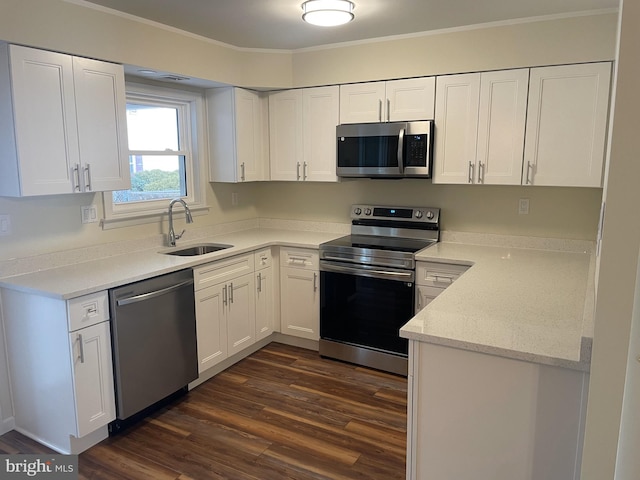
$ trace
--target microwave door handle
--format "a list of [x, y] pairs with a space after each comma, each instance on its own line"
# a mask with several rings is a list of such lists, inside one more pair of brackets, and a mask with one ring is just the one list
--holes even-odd
[[397, 158], [398, 162], [399, 172], [402, 176], [403, 173], [404, 175], [403, 153], [404, 149], [404, 138], [405, 128], [401, 128], [398, 137], [398, 145]]

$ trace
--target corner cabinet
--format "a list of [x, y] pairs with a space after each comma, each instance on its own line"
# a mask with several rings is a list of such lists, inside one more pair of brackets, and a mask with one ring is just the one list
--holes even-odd
[[256, 309], [256, 341], [262, 340], [270, 335], [276, 330], [275, 325], [275, 294], [278, 282], [274, 272], [276, 269], [273, 265], [273, 256], [271, 248], [267, 248], [254, 252], [255, 268], [255, 287]]
[[336, 155], [336, 127], [339, 121], [339, 86], [329, 86], [276, 92], [269, 95], [270, 162], [271, 166], [271, 180], [337, 182], [335, 159]]
[[340, 85], [340, 123], [365, 123], [395, 121], [429, 120], [434, 118], [435, 77], [422, 77], [418, 78]]
[[281, 333], [312, 340], [319, 340], [320, 281], [319, 276], [319, 256], [317, 250], [294, 248], [281, 248], [280, 253], [281, 314]]
[[2, 44], [0, 48], [0, 118], [0, 152], [4, 160], [0, 165], [0, 196], [28, 196], [130, 189], [130, 177], [126, 128], [126, 101], [123, 66], [119, 65], [21, 46]]
[[269, 180], [269, 167], [268, 100], [265, 94], [239, 88], [226, 87], [206, 90], [206, 97], [210, 148], [209, 171], [209, 181], [214, 182], [228, 182], [233, 183]]
[[528, 69], [499, 71], [437, 77], [433, 183], [474, 184], [497, 184], [520, 185], [521, 181], [529, 73]]
[[602, 182], [608, 115], [611, 74], [611, 62], [531, 68], [530, 83], [523, 170], [522, 175], [524, 185], [602, 187]]
[[104, 291], [68, 300], [58, 299], [10, 290], [2, 290], [2, 299], [9, 366], [12, 384], [16, 430], [61, 453], [78, 453], [108, 437], [107, 424], [115, 419], [115, 402], [108, 303], [108, 293]]

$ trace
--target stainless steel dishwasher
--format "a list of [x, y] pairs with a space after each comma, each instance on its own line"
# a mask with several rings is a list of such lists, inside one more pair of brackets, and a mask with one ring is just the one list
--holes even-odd
[[124, 425], [123, 421], [144, 410], [148, 407], [181, 390], [198, 377], [196, 337], [195, 306], [192, 269], [188, 269], [152, 278], [113, 289], [109, 292], [112, 322], [112, 340], [116, 395], [117, 419], [110, 428], [113, 434]]

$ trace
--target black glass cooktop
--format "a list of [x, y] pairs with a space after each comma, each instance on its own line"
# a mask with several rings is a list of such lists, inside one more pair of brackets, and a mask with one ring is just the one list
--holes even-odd
[[320, 247], [333, 247], [367, 249], [414, 253], [436, 242], [432, 240], [404, 238], [366, 235], [348, 235], [322, 244]]

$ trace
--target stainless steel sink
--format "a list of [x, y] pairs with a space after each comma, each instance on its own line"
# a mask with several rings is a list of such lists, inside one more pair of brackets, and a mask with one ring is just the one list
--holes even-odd
[[161, 252], [161, 253], [169, 255], [186, 256], [196, 256], [215, 252], [233, 247], [233, 245], [223, 244], [202, 244], [183, 248], [175, 250], [169, 250]]

